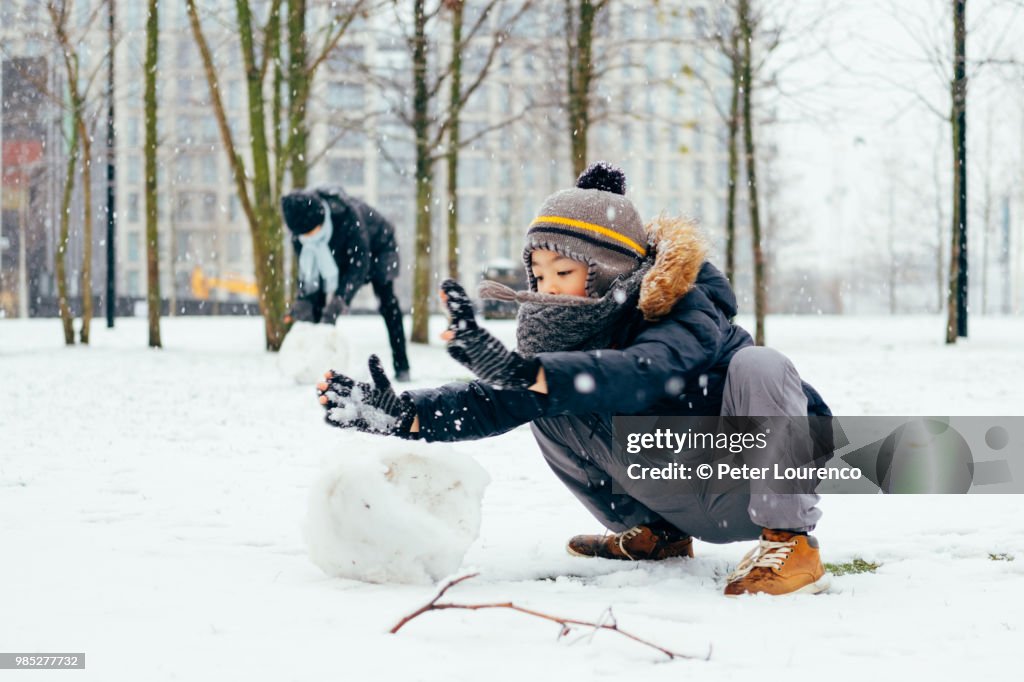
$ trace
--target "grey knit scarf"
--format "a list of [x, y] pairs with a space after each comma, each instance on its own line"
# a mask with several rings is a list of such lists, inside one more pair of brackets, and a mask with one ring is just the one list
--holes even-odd
[[517, 322], [517, 349], [520, 354], [529, 355], [544, 352], [600, 349], [609, 347], [615, 331], [629, 314], [636, 309], [643, 278], [654, 262], [649, 258], [635, 271], [615, 279], [603, 297], [597, 298], [547, 294], [531, 291], [516, 291], [497, 282], [486, 280], [480, 283], [478, 293], [482, 299], [492, 299], [519, 303]]

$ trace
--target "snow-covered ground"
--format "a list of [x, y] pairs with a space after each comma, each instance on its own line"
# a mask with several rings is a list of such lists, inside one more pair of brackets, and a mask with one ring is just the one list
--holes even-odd
[[[596, 619], [611, 605], [621, 627], [676, 651], [711, 656], [708, 661], [664, 661], [658, 653], [608, 632], [557, 639], [557, 625], [504, 610], [428, 612], [394, 636], [387, 629], [434, 594], [430, 586], [382, 585], [328, 578], [309, 559], [302, 533], [309, 495], [324, 459], [374, 447], [380, 440], [325, 427], [312, 387], [297, 385], [281, 373], [275, 356], [263, 352], [260, 319], [165, 319], [163, 351], [146, 350], [144, 321], [121, 320], [112, 332], [95, 323], [92, 348], [64, 348], [56, 320], [0, 321], [0, 650], [11, 652], [87, 652], [85, 672], [35, 672], [32, 679], [149, 680], [357, 680], [738, 679], [901, 679], [1012, 678], [1020, 672], [1019, 646], [1024, 639], [1024, 518], [1018, 496], [830, 496], [817, 534], [827, 562], [845, 562], [857, 557], [883, 564], [876, 573], [834, 577], [830, 593], [811, 597], [725, 599], [721, 579], [752, 543], [718, 546], [697, 542], [695, 560], [635, 565], [568, 557], [563, 544], [571, 534], [601, 530], [547, 469], [525, 427], [491, 440], [436, 446], [439, 457], [452, 450], [474, 456], [493, 479], [484, 497], [482, 531], [461, 568], [481, 575], [451, 590], [450, 599], [467, 602], [508, 601], [566, 617]], [[769, 341], [794, 359], [804, 377], [819, 388], [837, 414], [1023, 414], [1024, 319], [972, 318], [972, 339], [950, 348], [941, 343], [943, 321], [936, 317], [864, 318], [769, 318]], [[437, 343], [410, 351], [416, 387], [466, 376]], [[384, 325], [376, 316], [345, 319], [359, 375], [364, 356], [378, 350], [389, 364]], [[513, 324], [503, 321], [489, 326], [509, 340]], [[990, 553], [1017, 560], [990, 560]]]

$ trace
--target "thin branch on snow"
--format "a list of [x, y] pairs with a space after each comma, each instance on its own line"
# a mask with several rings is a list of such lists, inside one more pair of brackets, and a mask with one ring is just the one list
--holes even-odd
[[[559, 639], [569, 634], [574, 626], [579, 626], [592, 628], [591, 636], [599, 630], [613, 631], [639, 643], [655, 649], [664, 654], [670, 659], [697, 659], [702, 658], [675, 652], [643, 639], [619, 628], [610, 607], [602, 614], [602, 618], [596, 622], [560, 617], [519, 606], [510, 601], [506, 602], [471, 604], [461, 604], [450, 602], [438, 603], [439, 599], [452, 587], [462, 582], [478, 576], [478, 573], [472, 573], [447, 581], [428, 603], [402, 618], [388, 633], [395, 634], [410, 621], [429, 611], [451, 609], [476, 610], [502, 608], [511, 610], [560, 624]], [[711, 645], [702, 660], [709, 660], [711, 655]]]

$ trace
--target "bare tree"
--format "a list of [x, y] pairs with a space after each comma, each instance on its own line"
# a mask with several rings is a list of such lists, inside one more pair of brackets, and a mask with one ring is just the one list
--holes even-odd
[[[285, 277], [283, 229], [277, 205], [281, 187], [275, 180], [264, 93], [267, 71], [277, 51], [280, 32], [280, 12], [282, 0], [272, 0], [264, 28], [257, 33], [249, 0], [236, 0], [234, 28], [238, 35], [247, 95], [247, 117], [252, 165], [248, 168], [238, 143], [234, 140], [221, 94], [217, 68], [194, 0], [185, 0], [191, 29], [200, 53], [208, 86], [211, 104], [218, 126], [223, 147], [228, 158], [239, 201], [250, 228], [260, 311], [264, 318], [266, 348], [272, 351], [278, 351], [286, 335], [284, 284]], [[261, 49], [257, 50], [257, 38], [262, 38]]]
[[[916, 54], [902, 54], [886, 46], [881, 51], [886, 60], [887, 71], [873, 75], [880, 81], [909, 94], [912, 102], [918, 104], [949, 126], [951, 147], [952, 204], [949, 269], [945, 284], [947, 315], [945, 342], [950, 345], [967, 336], [968, 270], [968, 233], [967, 132], [968, 84], [978, 76], [986, 66], [1005, 62], [999, 56], [1013, 32], [1021, 2], [992, 2], [976, 15], [972, 26], [968, 26], [966, 0], [947, 0], [941, 23], [935, 23], [933, 11], [923, 15], [909, 9], [907, 4], [890, 1], [887, 10], [914, 43]], [[930, 69], [936, 81], [946, 85], [949, 96], [948, 104], [938, 103], [924, 92], [919, 79], [898, 79], [891, 74], [893, 62], [903, 65], [922, 65]], [[968, 60], [967, 39], [976, 32], [984, 36], [980, 48], [973, 51], [978, 57]]]
[[[823, 42], [815, 37], [821, 27], [836, 11], [831, 3], [822, 4], [809, 13], [804, 6], [777, 7], [751, 0], [729, 0], [711, 17], [705, 16], [703, 9], [690, 11], [696, 23], [695, 40], [701, 45], [709, 46], [723, 57], [720, 68], [730, 83], [728, 109], [717, 97], [716, 80], [697, 70], [687, 68], [687, 74], [697, 79], [708, 91], [714, 109], [725, 128], [725, 145], [728, 153], [725, 234], [726, 277], [735, 283], [736, 274], [737, 216], [738, 188], [741, 182], [740, 145], [748, 190], [747, 204], [752, 240], [756, 343], [763, 346], [768, 302], [767, 262], [771, 259], [765, 251], [767, 236], [762, 228], [762, 214], [757, 175], [758, 158], [753, 140], [759, 127], [775, 121], [773, 100], [798, 104], [806, 91], [820, 87], [821, 83], [809, 83], [801, 90], [793, 91], [784, 86], [786, 70], [807, 60], [825, 49]], [[782, 48], [789, 48], [785, 57], [778, 56]], [[799, 40], [800, 49], [793, 48]]]
[[162, 347], [160, 324], [161, 302], [159, 273], [158, 192], [157, 149], [159, 143], [157, 137], [157, 116], [156, 83], [159, 47], [158, 0], [148, 0], [144, 73], [144, 125], [145, 131], [144, 152], [145, 174], [144, 184], [147, 279], [148, 347]]
[[948, 314], [946, 336], [946, 344], [955, 343], [958, 337], [966, 337], [968, 332], [967, 319], [968, 264], [967, 257], [967, 157], [966, 140], [967, 118], [966, 25], [966, 0], [953, 0], [953, 77], [950, 83], [951, 93], [951, 105], [950, 120], [952, 128], [954, 198], [953, 203], [953, 227], [947, 307]]
[[748, 186], [748, 204], [752, 240], [753, 256], [755, 318], [755, 344], [764, 346], [765, 338], [764, 320], [766, 305], [765, 259], [761, 238], [760, 209], [758, 195], [756, 151], [755, 147], [751, 98], [753, 87], [753, 58], [752, 51], [754, 28], [758, 20], [752, 12], [749, 0], [739, 0], [737, 7], [737, 22], [739, 26], [741, 51], [740, 66], [740, 73], [742, 96], [741, 112], [743, 123], [743, 135], [744, 155]]
[[[91, 88], [99, 68], [86, 78], [82, 78], [77, 52], [77, 44], [85, 35], [73, 37], [69, 34], [68, 19], [70, 4], [67, 0], [47, 0], [47, 9], [56, 42], [64, 65], [68, 91], [68, 108], [80, 152], [83, 189], [83, 255], [80, 273], [80, 287], [82, 306], [82, 323], [79, 333], [79, 342], [88, 345], [93, 312], [92, 299], [92, 221], [93, 215], [91, 171], [92, 147], [92, 132], [90, 122], [96, 119], [88, 110], [87, 103], [91, 97]], [[67, 243], [66, 230], [62, 230], [62, 242], [58, 250], [57, 270], [59, 298], [63, 298], [65, 303], [61, 308], [67, 344], [71, 308], [67, 307], [66, 266], [63, 262]], [[89, 17], [84, 32], [88, 31], [103, 5], [97, 5]], [[70, 209], [70, 190], [65, 185], [67, 205], [63, 208]], [[69, 171], [74, 172], [74, 165], [69, 165]]]
[[[475, 8], [476, 18], [461, 27], [461, 42], [446, 46], [441, 39], [433, 39], [436, 24], [441, 20], [446, 2], [439, 0], [428, 7], [427, 0], [411, 0], [407, 14], [398, 0], [392, 0], [394, 24], [404, 37], [408, 50], [412, 80], [386, 69], [368, 70], [368, 77], [376, 83], [389, 103], [389, 111], [412, 131], [415, 154], [416, 216], [411, 341], [419, 343], [428, 343], [428, 317], [432, 292], [431, 286], [433, 233], [431, 224], [434, 199], [435, 164], [439, 160], [450, 156], [446, 146], [451, 128], [470, 99], [479, 92], [491, 73], [499, 51], [507, 41], [511, 30], [532, 5], [532, 0], [489, 0]], [[458, 136], [457, 148], [464, 148], [518, 117], [514, 115], [464, 138]], [[467, 72], [462, 58], [472, 47], [481, 51], [475, 68]], [[459, 85], [453, 92], [451, 83], [457, 69]], [[491, 22], [499, 14], [507, 19], [500, 22]], [[449, 98], [443, 101], [446, 85]]]

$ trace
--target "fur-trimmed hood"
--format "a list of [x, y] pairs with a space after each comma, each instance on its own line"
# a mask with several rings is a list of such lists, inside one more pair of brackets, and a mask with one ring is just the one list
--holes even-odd
[[705, 265], [708, 248], [706, 239], [694, 220], [681, 217], [667, 217], [663, 215], [652, 221], [647, 227], [650, 243], [655, 251], [655, 262], [643, 279], [638, 307], [647, 321], [655, 321], [667, 315], [679, 300], [697, 286], [729, 318], [736, 316], [737, 302], [728, 281], [715, 267]]

